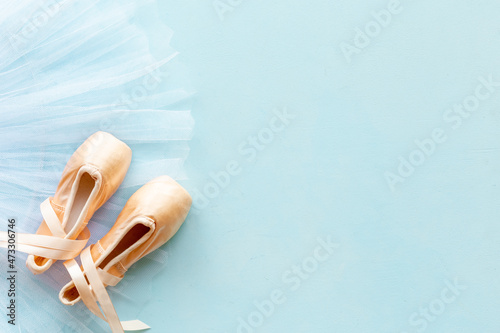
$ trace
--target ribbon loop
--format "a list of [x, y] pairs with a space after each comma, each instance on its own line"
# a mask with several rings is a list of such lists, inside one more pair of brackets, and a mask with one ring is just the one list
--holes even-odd
[[[100, 268], [96, 268], [91, 255], [90, 246], [82, 251], [90, 237], [89, 229], [85, 228], [76, 240], [64, 238], [68, 235], [64, 230], [60, 221], [51, 204], [52, 198], [48, 198], [39, 206], [45, 222], [52, 235], [45, 235], [16, 233], [16, 250], [30, 254], [56, 260], [65, 260], [64, 265], [68, 271], [84, 303], [91, 312], [108, 323], [114, 333], [124, 333], [124, 331], [131, 331], [149, 329], [149, 326], [138, 320], [120, 322], [119, 318], [104, 285], [114, 286], [123, 278], [112, 275]], [[0, 247], [9, 248], [9, 237], [7, 232], [0, 231]], [[81, 252], [82, 270], [74, 259]]]
[[[52, 235], [27, 234], [23, 233], [16, 233], [16, 250], [33, 255], [56, 260], [67, 260], [72, 259], [79, 255], [87, 243], [90, 235], [89, 229], [85, 228], [76, 240], [65, 238], [67, 234], [62, 227], [61, 223], [51, 204], [52, 198], [47, 198], [40, 206], [41, 212], [45, 222]], [[8, 242], [9, 236], [7, 232], [0, 232], [0, 247], [8, 248]]]

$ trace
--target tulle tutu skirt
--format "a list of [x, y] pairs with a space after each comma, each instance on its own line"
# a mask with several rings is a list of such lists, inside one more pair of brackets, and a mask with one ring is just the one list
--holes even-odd
[[[139, 186], [157, 176], [166, 174], [178, 180], [184, 178], [183, 163], [189, 152], [188, 144], [194, 124], [190, 111], [191, 91], [185, 70], [176, 58], [177, 52], [169, 46], [172, 32], [155, 17], [154, 1], [54, 0], [45, 1], [29, 0], [0, 2], [0, 143], [0, 192], [1, 230], [6, 231], [8, 218], [16, 218], [16, 232], [35, 233], [41, 221], [39, 204], [54, 193], [65, 165], [71, 155], [86, 138], [96, 131], [108, 131], [127, 144], [133, 149], [133, 159], [126, 179], [113, 198], [96, 213], [89, 226], [93, 235], [89, 242], [93, 243], [108, 231], [128, 198]], [[107, 323], [100, 324], [81, 304], [67, 308], [57, 301], [58, 288], [69, 279], [60, 261], [43, 275], [35, 277], [23, 266], [27, 255], [19, 253], [16, 263], [18, 267], [17, 300], [19, 308], [17, 322], [22, 332], [98, 332], [107, 330]], [[141, 284], [142, 292], [135, 296], [132, 280], [126, 278], [122, 287], [110, 288], [111, 297], [118, 295], [135, 303], [146, 300], [148, 284], [143, 278]], [[143, 264], [143, 269], [156, 270], [165, 263], [166, 253], [162, 249], [148, 257], [152, 264]], [[0, 332], [19, 331], [2, 319], [0, 323]], [[3, 290], [0, 297], [3, 307], [9, 300]], [[3, 262], [7, 262], [5, 251], [0, 251]], [[0, 278], [5, 279], [6, 269], [1, 269]], [[151, 278], [151, 271], [143, 276]]]

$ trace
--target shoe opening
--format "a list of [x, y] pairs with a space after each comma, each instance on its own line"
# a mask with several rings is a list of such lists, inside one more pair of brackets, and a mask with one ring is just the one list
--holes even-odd
[[[104, 270], [107, 265], [111, 263], [113, 264], [118, 261], [145, 241], [148, 236], [154, 229], [154, 224], [149, 226], [139, 222], [127, 231], [116, 245], [103, 260], [98, 267]], [[61, 300], [66, 304], [73, 304], [80, 296], [78, 290], [71, 282], [66, 288], [67, 289], [61, 291]]]
[[138, 223], [129, 230], [123, 237], [115, 247], [100, 264], [99, 268], [103, 269], [114, 259], [120, 255], [130, 251], [136, 247], [135, 245], [147, 234], [150, 232], [151, 228], [141, 223]]
[[37, 266], [43, 266], [50, 260], [47, 258], [38, 256], [34, 256], [34, 261]]
[[72, 205], [69, 212], [69, 216], [65, 228], [65, 232], [69, 234], [75, 226], [80, 220], [85, 218], [86, 212], [83, 211], [86, 206], [96, 185], [96, 180], [88, 173], [83, 173], [79, 181]]

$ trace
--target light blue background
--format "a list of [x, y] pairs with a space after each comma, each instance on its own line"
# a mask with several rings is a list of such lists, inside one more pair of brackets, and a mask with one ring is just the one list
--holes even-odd
[[[197, 92], [193, 109], [196, 127], [187, 164], [190, 180], [182, 183], [194, 194], [213, 182], [209, 173], [223, 171], [229, 161], [236, 161], [242, 170], [204, 207], [195, 208], [176, 237], [165, 248], [169, 254], [167, 266], [153, 281], [154, 295], [139, 317], [153, 327], [152, 332], [237, 332], [239, 316], [246, 321], [257, 309], [253, 302], [269, 300], [274, 289], [283, 291], [286, 298], [253, 332], [414, 332], [425, 327], [425, 332], [500, 332], [499, 308], [500, 198], [500, 144], [500, 87], [456, 130], [442, 118], [446, 110], [473, 94], [481, 76], [500, 80], [500, 2], [491, 0], [401, 1], [402, 11], [348, 63], [341, 50], [341, 42], [353, 43], [356, 28], [362, 28], [373, 19], [371, 12], [386, 9], [390, 1], [237, 1], [221, 20], [211, 0], [162, 0], [158, 15], [175, 33], [172, 43], [191, 72], [191, 80]], [[434, 128], [442, 128], [447, 139], [392, 192], [385, 178], [385, 172], [397, 173], [400, 155], [407, 159], [417, 147], [414, 141], [430, 138]], [[313, 254], [320, 238], [330, 237], [341, 246], [294, 291], [282, 277], [294, 264], [300, 264]], [[297, 117], [250, 161], [237, 147], [269, 126], [275, 108], [286, 109]], [[456, 293], [449, 304], [439, 300], [454, 281], [467, 288]], [[440, 313], [427, 320], [418, 312], [432, 305]]]
[[[192, 180], [184, 184], [191, 190], [201, 191], [211, 180], [209, 173], [224, 170], [228, 162], [236, 159], [243, 170], [203, 209], [194, 210], [177, 236], [167, 246], [170, 255], [168, 266], [155, 280], [156, 295], [140, 316], [153, 327], [152, 332], [237, 332], [238, 316], [247, 319], [256, 309], [254, 301], [269, 300], [273, 289], [285, 291], [286, 299], [254, 332], [414, 332], [424, 327], [421, 314], [418, 326], [409, 317], [432, 304], [438, 308], [442, 290], [455, 280], [466, 288], [438, 315], [424, 321], [426, 332], [500, 332], [499, 261], [500, 148], [500, 88], [455, 130], [442, 118], [445, 111], [474, 92], [480, 76], [500, 79], [500, 4], [496, 1], [401, 1], [402, 12], [392, 17], [392, 22], [348, 63], [341, 50], [341, 42], [353, 42], [356, 27], [362, 28], [373, 19], [370, 12], [387, 8], [389, 1], [243, 1], [220, 19], [210, 0], [163, 0], [159, 15], [175, 32], [172, 43], [192, 72], [193, 84], [198, 92], [193, 112], [197, 124], [187, 165]], [[415, 172], [391, 192], [383, 174], [397, 171], [399, 155], [406, 158], [417, 148], [414, 141], [429, 138], [434, 128], [443, 128], [447, 137]], [[282, 280], [282, 274], [311, 255], [318, 244], [316, 238], [330, 236], [341, 245], [295, 292]], [[286, 108], [297, 117], [250, 163], [237, 147], [269, 125], [274, 108]]]
[[[239, 317], [248, 324], [253, 319], [255, 325], [239, 332], [418, 332], [500, 332], [499, 244], [500, 160], [500, 87], [496, 87], [489, 95], [457, 129], [442, 115], [475, 92], [481, 77], [500, 81], [500, 5], [499, 1], [445, 0], [403, 0], [389, 22], [348, 62], [341, 49], [342, 42], [353, 44], [357, 28], [363, 29], [374, 20], [371, 12], [389, 8], [391, 1], [370, 1], [222, 0], [229, 10], [220, 15], [211, 0], [162, 0], [157, 14], [175, 33], [171, 43], [180, 53], [197, 93], [193, 110], [196, 126], [186, 167], [191, 180], [182, 182], [198, 199], [183, 228], [165, 247], [168, 265], [154, 277], [152, 297], [138, 317], [153, 327], [150, 332], [227, 333], [238, 332]], [[386, 172], [397, 174], [400, 159], [418, 155], [416, 141], [428, 140], [437, 127], [447, 136], [414, 171], [392, 190], [386, 179]], [[277, 111], [286, 109], [295, 118], [251, 159], [238, 148], [248, 149], [248, 140], [269, 128]], [[330, 237], [340, 246], [304, 278], [298, 279], [290, 271], [293, 265], [311, 264], [316, 248]], [[212, 176], [237, 163], [239, 172], [214, 191], [207, 202], [200, 201], [200, 194], [215, 184]], [[268, 316], [259, 315], [256, 303], [268, 303], [277, 290], [284, 294]], [[122, 311], [126, 304], [116, 300], [117, 308]], [[131, 273], [124, 281], [141, 276]], [[139, 263], [141, 269], [152, 265]]]

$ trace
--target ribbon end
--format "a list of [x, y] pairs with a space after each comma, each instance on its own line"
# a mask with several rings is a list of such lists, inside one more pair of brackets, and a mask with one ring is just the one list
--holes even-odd
[[152, 328], [147, 325], [139, 320], [134, 320], [130, 321], [122, 321], [121, 323], [124, 330], [125, 331], [133, 331], [146, 330]]

